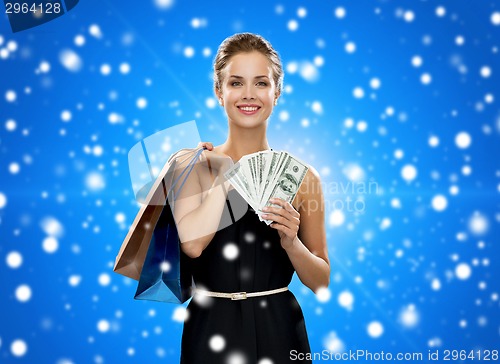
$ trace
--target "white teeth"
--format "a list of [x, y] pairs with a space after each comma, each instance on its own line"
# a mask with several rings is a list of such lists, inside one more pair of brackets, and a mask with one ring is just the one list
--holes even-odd
[[258, 109], [257, 107], [240, 107], [240, 109], [246, 111], [250, 112], [254, 111]]

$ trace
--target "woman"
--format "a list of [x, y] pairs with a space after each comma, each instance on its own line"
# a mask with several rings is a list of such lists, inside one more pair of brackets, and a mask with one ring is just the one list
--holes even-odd
[[[174, 208], [182, 251], [189, 256], [197, 289], [187, 308], [188, 315], [184, 325], [182, 338], [181, 363], [210, 364], [214, 363], [277, 364], [291, 362], [291, 353], [311, 353], [302, 311], [294, 296], [287, 288], [295, 271], [303, 284], [315, 292], [329, 284], [330, 271], [324, 224], [324, 202], [318, 173], [310, 166], [297, 194], [291, 204], [281, 199], [271, 202], [280, 206], [269, 208], [262, 217], [274, 223], [266, 225], [224, 178], [224, 172], [244, 155], [270, 149], [266, 135], [268, 119], [281, 94], [283, 74], [282, 65], [277, 53], [267, 41], [257, 34], [241, 33], [228, 38], [219, 46], [214, 65], [214, 91], [228, 118], [229, 133], [226, 142], [215, 147], [210, 143], [201, 143], [207, 150], [203, 152], [210, 168], [203, 168], [200, 163], [185, 184]], [[229, 206], [229, 199], [243, 203], [248, 209], [241, 217], [220, 228], [222, 217]]]

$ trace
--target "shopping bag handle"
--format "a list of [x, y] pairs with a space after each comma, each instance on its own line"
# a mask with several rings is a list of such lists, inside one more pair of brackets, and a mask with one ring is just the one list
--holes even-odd
[[[181, 190], [184, 185], [200, 154], [204, 151], [205, 147], [203, 147], [196, 151], [196, 152], [195, 156], [189, 161], [188, 165], [175, 180], [172, 185], [169, 189], [167, 193], [167, 197], [171, 192], [172, 194], [175, 186], [176, 186], [183, 174], [185, 174], [189, 167], [189, 172], [187, 172], [187, 173], [179, 188], [179, 192]], [[173, 201], [174, 201], [178, 198], [174, 194], [174, 198]]]

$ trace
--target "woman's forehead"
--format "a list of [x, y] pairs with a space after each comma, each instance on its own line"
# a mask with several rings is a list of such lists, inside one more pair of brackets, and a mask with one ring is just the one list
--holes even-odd
[[232, 56], [227, 65], [225, 70], [228, 75], [235, 75], [239, 76], [252, 75], [252, 77], [257, 73], [261, 75], [269, 76], [272, 70], [270, 63], [266, 56], [258, 52], [254, 52], [250, 53], [242, 53]]

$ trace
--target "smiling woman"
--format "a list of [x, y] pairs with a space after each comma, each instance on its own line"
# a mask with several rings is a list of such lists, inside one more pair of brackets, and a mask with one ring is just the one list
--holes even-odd
[[[230, 124], [233, 124], [235, 128], [242, 125], [243, 121], [245, 128], [253, 126], [261, 128], [265, 126], [274, 106], [277, 102], [280, 92], [275, 86], [272, 73], [273, 71], [268, 59], [265, 55], [258, 51], [252, 51], [247, 53], [242, 53], [234, 55], [227, 63], [226, 67], [221, 73], [221, 77], [225, 80], [218, 89], [216, 86], [215, 92], [221, 104], [225, 108]], [[241, 118], [242, 115], [247, 116], [255, 116], [255, 118]]]
[[[217, 188], [221, 185], [228, 187], [223, 173], [244, 155], [270, 149], [266, 135], [268, 120], [281, 93], [283, 72], [278, 54], [263, 37], [250, 33], [241, 33], [228, 38], [219, 47], [214, 64], [214, 91], [228, 118], [228, 137], [224, 144], [215, 147], [210, 143], [202, 143], [208, 149], [203, 153], [216, 171], [214, 179], [201, 168], [185, 183], [174, 210], [182, 249], [189, 257], [196, 287], [194, 296], [188, 305], [182, 338], [181, 364], [239, 363], [246, 364], [290, 363], [292, 352], [311, 353], [303, 313], [293, 293], [287, 289], [295, 271], [303, 283], [316, 293], [320, 289], [328, 286], [330, 270], [326, 244], [323, 208], [307, 209], [311, 202], [320, 207], [324, 207], [320, 181], [317, 173], [310, 165], [294, 200], [289, 203], [282, 199], [270, 199], [274, 207], [269, 207], [262, 216], [273, 222], [269, 225], [263, 223], [236, 190]], [[246, 213], [227, 227], [217, 229], [226, 204], [229, 211], [236, 201], [239, 206], [244, 205]], [[294, 193], [298, 186], [294, 179], [285, 176], [279, 181], [284, 191]], [[297, 362], [312, 363], [309, 358]]]

